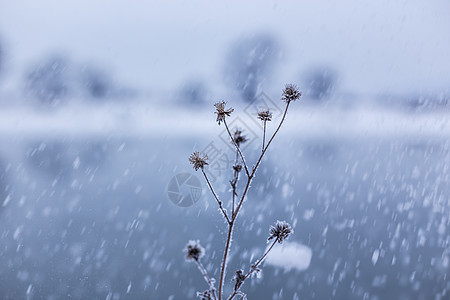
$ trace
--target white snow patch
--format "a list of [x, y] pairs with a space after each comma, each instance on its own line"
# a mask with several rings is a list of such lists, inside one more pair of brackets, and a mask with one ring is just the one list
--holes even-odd
[[285, 242], [281, 245], [276, 245], [267, 256], [266, 263], [275, 267], [281, 267], [288, 271], [294, 268], [300, 271], [303, 271], [309, 268], [312, 256], [312, 252], [311, 248], [301, 244], [294, 242]]

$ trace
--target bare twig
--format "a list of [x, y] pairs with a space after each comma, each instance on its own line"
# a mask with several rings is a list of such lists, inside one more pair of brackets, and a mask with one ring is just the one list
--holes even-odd
[[263, 150], [257, 162], [253, 168], [251, 176], [252, 175], [254, 175], [265, 153], [276, 135], [281, 127], [284, 121], [287, 114], [288, 109], [290, 102], [286, 102], [286, 106], [281, 120], [277, 128], [267, 144], [263, 149]]
[[218, 299], [217, 298], [213, 281], [211, 279], [208, 275], [206, 270], [202, 264], [199, 260], [194, 260], [197, 266], [202, 274], [210, 289], [212, 293], [214, 299]]
[[256, 271], [259, 264], [265, 259], [267, 255], [272, 249], [278, 241], [278, 238], [276, 238], [272, 243], [271, 245], [257, 262], [251, 266], [250, 270], [247, 272], [243, 279], [241, 284], [240, 284], [239, 288], [235, 289], [228, 299], [229, 300], [231, 300], [238, 292], [240, 288], [248, 277], [255, 271]]
[[281, 127], [285, 119], [288, 110], [289, 104], [289, 102], [287, 102], [283, 116], [276, 130], [263, 150], [257, 162], [253, 168], [252, 172], [248, 177], [247, 183], [243, 193], [234, 213], [231, 218], [233, 221], [236, 217], [241, 207], [246, 195], [248, 189], [250, 185], [251, 181], [254, 176], [259, 165], [260, 164], [263, 157], [274, 138], [277, 133]]
[[236, 154], [235, 163], [233, 167], [234, 172], [234, 176], [230, 183], [232, 187], [232, 215], [234, 214], [235, 204], [235, 199], [237, 195], [236, 188], [237, 190], [237, 183], [239, 179], [239, 174], [240, 168], [238, 165], [239, 159], [239, 155], [237, 150], [236, 149]]
[[217, 202], [222, 213], [229, 224], [231, 223], [231, 221], [228, 216], [224, 208], [223, 209], [222, 201], [220, 201], [211, 184], [205, 172], [202, 167], [202, 169], [201, 169], [207, 183], [213, 195]]
[[262, 146], [262, 152], [264, 152], [265, 139], [266, 131], [266, 122], [268, 121], [264, 121], [263, 137]]
[[242, 160], [244, 167], [245, 170], [248, 177], [250, 175], [245, 159], [240, 149], [240, 148], [235, 141], [231, 133], [227, 124], [226, 120], [224, 119], [223, 121], [225, 125], [227, 131], [230, 137], [233, 144], [236, 148]]

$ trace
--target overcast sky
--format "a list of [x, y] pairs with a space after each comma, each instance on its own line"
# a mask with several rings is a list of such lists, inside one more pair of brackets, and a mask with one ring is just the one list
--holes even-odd
[[350, 91], [372, 94], [388, 92], [398, 93], [419, 92], [444, 92], [450, 90], [450, 2], [445, 0], [424, 1], [420, 0], [366, 0], [246, 1], [140, 1], [86, 0], [68, 1], [54, 0], [26, 1], [22, 0], [8, 1], [2, 0], [0, 6], [0, 38], [4, 41], [10, 84], [21, 77], [26, 67], [53, 53], [64, 53], [77, 62], [94, 62], [114, 72], [120, 79], [137, 87], [169, 89], [190, 77], [203, 78], [213, 84], [220, 82], [226, 54], [231, 44], [239, 38], [262, 32], [272, 34], [278, 39], [283, 52], [273, 83], [274, 87], [285, 82], [295, 82], [308, 66], [323, 64], [335, 67], [341, 75], [341, 89]]

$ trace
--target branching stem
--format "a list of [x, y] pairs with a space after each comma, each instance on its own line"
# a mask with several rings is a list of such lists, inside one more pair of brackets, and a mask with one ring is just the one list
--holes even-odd
[[253, 168], [252, 172], [252, 176], [255, 173], [265, 153], [276, 135], [281, 127], [284, 121], [287, 114], [288, 109], [290, 102], [287, 102], [286, 105], [282, 118], [277, 128], [265, 147], [263, 147], [263, 150], [257, 162]]
[[241, 151], [239, 146], [238, 146], [231, 133], [227, 124], [226, 120], [223, 120], [224, 124], [229, 135], [233, 144], [236, 148], [242, 160], [244, 167], [245, 170], [248, 177], [250, 175], [245, 159]]
[[[237, 190], [237, 183], [239, 179], [239, 171], [236, 169], [234, 169], [234, 175], [233, 180], [230, 181], [230, 183], [232, 187], [232, 215], [234, 214], [235, 204], [235, 199], [237, 195], [236, 188]], [[239, 155], [237, 149], [236, 151], [236, 155], [234, 167], [237, 167], [239, 159]]]
[[272, 249], [278, 241], [278, 238], [276, 238], [272, 243], [271, 245], [257, 262], [251, 266], [250, 270], [247, 272], [242, 281], [242, 283], [239, 288], [234, 291], [228, 299], [229, 300], [230, 300], [238, 293], [240, 288], [248, 277], [255, 271], [256, 271], [259, 264], [265, 259], [267, 255]]
[[[281, 127], [286, 117], [290, 101], [287, 101], [285, 109], [282, 118], [277, 128], [265, 146], [266, 121], [264, 124], [264, 128], [262, 150], [261, 154], [253, 168], [251, 174], [249, 171], [244, 157], [239, 147], [232, 136], [225, 119], [223, 120], [227, 131], [242, 161], [247, 177], [247, 181], [244, 190], [235, 209], [235, 202], [237, 179], [238, 179], [236, 173], [232, 182], [233, 193], [232, 200], [232, 213], [231, 218], [229, 218], [211, 184], [202, 168], [202, 171], [209, 186], [220, 208], [228, 223], [228, 230], [222, 263], [218, 288], [218, 300], [222, 300], [223, 286], [226, 270], [227, 262], [231, 241], [233, 229], [237, 216], [245, 198], [257, 169], [261, 162], [263, 157], [271, 143]], [[265, 258], [270, 251], [271, 251], [278, 239], [275, 240], [259, 260], [254, 264], [246, 275], [244, 280], [248, 278], [257, 268], [257, 267]], [[230, 300], [240, 291], [237, 288], [228, 299]]]
[[288, 110], [289, 104], [291, 102], [287, 102], [286, 105], [284, 113], [280, 122], [276, 130], [265, 147], [264, 146], [263, 150], [254, 167], [251, 174], [249, 174], [246, 186], [239, 202], [232, 216], [231, 220], [234, 221], [242, 205], [249, 187], [252, 179], [254, 177], [255, 173], [261, 162], [263, 157], [271, 143], [281, 127], [285, 119]]
[[203, 276], [203, 277], [208, 285], [209, 285], [209, 289], [211, 290], [213, 298], [216, 299], [218, 299], [217, 298], [213, 281], [211, 279], [208, 275], [206, 270], [202, 264], [199, 260], [196, 259], [194, 260], [196, 264]]

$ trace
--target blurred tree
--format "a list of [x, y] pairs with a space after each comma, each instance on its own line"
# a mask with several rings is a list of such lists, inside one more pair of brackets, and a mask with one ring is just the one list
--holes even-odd
[[25, 83], [26, 95], [36, 99], [43, 103], [50, 104], [54, 104], [66, 98], [69, 94], [69, 87], [70, 81], [68, 69], [69, 64], [67, 59], [61, 56], [54, 56], [39, 64], [26, 74]]
[[111, 96], [112, 91], [113, 87], [112, 80], [107, 74], [107, 73], [99, 69], [92, 66], [84, 66], [81, 71], [79, 75], [80, 86], [82, 94], [96, 99], [103, 99]]
[[226, 60], [225, 73], [225, 81], [232, 85], [233, 89], [238, 89], [244, 99], [247, 101], [253, 100], [257, 93], [260, 86], [272, 72], [273, 67], [275, 62], [280, 55], [279, 48], [276, 41], [272, 36], [266, 34], [262, 34], [256, 36], [238, 41], [232, 46]]
[[63, 56], [55, 55], [38, 64], [27, 73], [25, 77], [25, 92], [27, 96], [40, 102], [46, 104], [54, 105], [63, 101], [67, 101], [71, 98], [80, 97], [85, 100], [101, 100], [110, 99], [116, 97], [129, 97], [133, 95], [133, 90], [122, 88], [118, 88], [113, 81], [109, 73], [98, 67], [94, 64], [76, 64], [70, 61]]
[[328, 98], [332, 93], [336, 87], [337, 77], [337, 72], [329, 67], [314, 67], [309, 69], [306, 73], [304, 82], [306, 88], [305, 95], [311, 98], [316, 100], [320, 100]]

